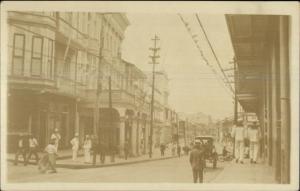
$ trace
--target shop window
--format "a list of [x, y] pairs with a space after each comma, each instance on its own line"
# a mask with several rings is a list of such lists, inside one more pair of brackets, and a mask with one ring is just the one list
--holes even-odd
[[31, 75], [36, 76], [40, 76], [42, 71], [42, 61], [43, 43], [43, 39], [41, 37], [33, 36], [32, 41], [32, 51], [31, 68]]
[[25, 35], [23, 34], [14, 34], [13, 50], [12, 69], [12, 74], [15, 75], [23, 75], [24, 65], [24, 60], [25, 42]]

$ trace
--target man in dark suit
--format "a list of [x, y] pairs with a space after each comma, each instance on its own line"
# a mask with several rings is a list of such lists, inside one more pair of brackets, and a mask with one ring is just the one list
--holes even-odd
[[190, 163], [192, 168], [193, 174], [194, 183], [198, 183], [197, 182], [199, 178], [199, 183], [203, 183], [203, 177], [204, 163], [204, 159], [203, 150], [201, 148], [200, 141], [196, 141], [193, 149], [190, 154]]

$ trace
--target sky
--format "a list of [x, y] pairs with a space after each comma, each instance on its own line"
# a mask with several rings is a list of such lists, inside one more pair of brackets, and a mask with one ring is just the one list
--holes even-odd
[[[169, 105], [178, 112], [190, 113], [201, 112], [211, 115], [213, 119], [220, 119], [233, 115], [233, 99], [229, 92], [220, 81], [218, 81], [216, 76], [206, 64], [187, 30], [177, 14], [158, 14], [126, 13], [130, 23], [125, 33], [125, 38], [122, 45], [122, 57], [126, 60], [134, 64], [141, 69], [145, 71], [151, 71], [150, 58], [149, 59], [150, 52], [149, 48], [153, 46], [153, 41], [151, 40], [155, 34], [159, 36], [160, 40], [158, 44], [160, 48], [158, 70], [163, 70], [167, 73], [169, 80]], [[232, 68], [231, 62], [234, 55], [231, 42], [224, 15], [198, 15], [205, 29], [209, 39], [223, 68]], [[194, 14], [182, 14], [183, 18], [189, 24], [192, 34], [195, 34], [204, 55], [215, 70], [219, 71], [217, 64]]]

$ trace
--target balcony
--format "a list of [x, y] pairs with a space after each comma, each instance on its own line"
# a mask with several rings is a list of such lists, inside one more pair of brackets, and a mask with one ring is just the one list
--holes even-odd
[[86, 96], [86, 86], [83, 84], [77, 82], [76, 84], [74, 80], [61, 76], [57, 76], [53, 79], [46, 77], [21, 76], [21, 75], [15, 76], [17, 75], [10, 75], [9, 74], [8, 79], [9, 88], [18, 89], [30, 90], [35, 91], [45, 91], [50, 93], [53, 94], [61, 95], [71, 97], [76, 97], [85, 98]]

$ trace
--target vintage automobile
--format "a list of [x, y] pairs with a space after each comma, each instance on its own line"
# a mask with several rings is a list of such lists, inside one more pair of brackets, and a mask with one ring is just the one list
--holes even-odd
[[196, 138], [195, 136], [195, 141], [197, 140], [201, 142], [201, 147], [203, 148], [204, 152], [204, 156], [205, 160], [211, 163], [212, 163], [214, 169], [215, 168], [217, 167], [218, 155], [216, 151], [214, 143], [214, 139], [213, 136], [197, 136]]

